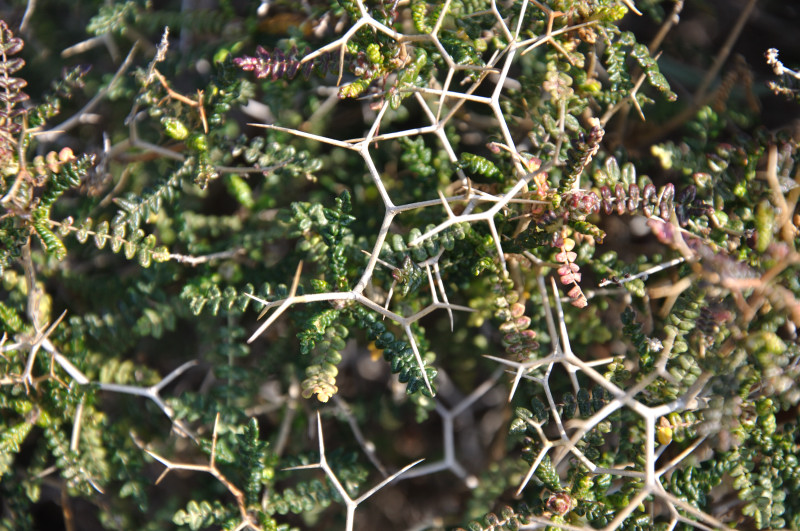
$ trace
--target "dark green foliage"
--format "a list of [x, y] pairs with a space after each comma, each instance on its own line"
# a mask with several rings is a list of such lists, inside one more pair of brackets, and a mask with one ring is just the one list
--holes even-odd
[[733, 479], [733, 487], [737, 490], [739, 498], [747, 504], [742, 510], [744, 514], [753, 518], [756, 528], [796, 528], [800, 522], [800, 506], [795, 496], [786, 494], [796, 492], [800, 471], [797, 458], [798, 444], [796, 423], [789, 423], [779, 428], [775, 415], [777, 410], [771, 398], [744, 405], [747, 415], [738, 431], [743, 443], [736, 450], [726, 453], [724, 463], [729, 463], [726, 470]]
[[404, 149], [400, 160], [407, 165], [407, 169], [412, 172], [416, 177], [424, 179], [430, 177], [435, 174], [435, 169], [431, 165], [433, 157], [432, 150], [426, 146], [424, 138], [420, 137], [413, 139], [404, 136], [400, 141]]
[[409, 293], [417, 290], [426, 278], [424, 271], [412, 260], [410, 256], [406, 255], [402, 262], [402, 266], [393, 271], [393, 277], [397, 282], [399, 287], [398, 291], [402, 297]]
[[419, 0], [414, 0], [411, 5], [412, 19], [416, 30], [420, 33], [428, 33], [433, 31], [433, 27], [441, 13], [441, 9], [432, 8], [425, 1]]
[[191, 175], [191, 159], [187, 159], [181, 167], [153, 188], [149, 190], [145, 190], [138, 194], [130, 193], [126, 198], [120, 197], [115, 200], [116, 205], [122, 210], [114, 217], [114, 224], [127, 223], [130, 230], [136, 230], [152, 215], [157, 215], [164, 205], [173, 201], [179, 193], [179, 189], [182, 184], [183, 179]]
[[[766, 52], [773, 77], [700, 41], [683, 42], [671, 25], [688, 17], [693, 33], [741, 8], [715, 0], [678, 14], [682, 4], [658, 0], [420, 1], [217, 2], [205, 11], [181, 2], [112, 1], [66, 5], [16, 2], [3, 10], [0, 29], [0, 531], [61, 526], [42, 517], [61, 511], [67, 528], [259, 530], [438, 527], [494, 531], [536, 527], [649, 529], [800, 528], [800, 437], [795, 416], [800, 399], [799, 150], [788, 112], [756, 88], [765, 82], [791, 106], [800, 102], [796, 67]], [[792, 34], [776, 3], [761, 2], [752, 15]], [[419, 478], [394, 478], [373, 497], [368, 489], [421, 457]], [[739, 51], [752, 61], [754, 42]]]
[[[181, 296], [189, 301], [190, 307], [192, 311], [195, 315], [199, 315], [204, 309], [208, 311], [213, 315], [217, 315], [220, 309], [228, 311], [234, 310], [238, 312], [242, 312], [246, 311], [249, 305], [254, 300], [247, 296], [255, 294], [253, 286], [248, 283], [240, 293], [234, 288], [229, 286], [222, 290], [215, 284], [205, 288], [191, 284], [187, 284], [184, 288]], [[262, 296], [269, 292], [269, 286], [265, 286], [260, 292]]]
[[278, 493], [273, 493], [269, 500], [271, 509], [275, 513], [283, 515], [288, 513], [303, 514], [319, 508], [327, 508], [331, 503], [335, 492], [328, 486], [319, 480], [313, 480], [306, 482], [301, 482]]
[[[430, 394], [426, 387], [423, 375], [415, 360], [413, 349], [408, 342], [398, 338], [372, 313], [356, 305], [353, 311], [355, 324], [365, 331], [368, 339], [374, 342], [376, 348], [382, 350], [384, 359], [390, 363], [392, 372], [398, 374], [400, 383], [405, 384], [407, 393], [412, 394], [420, 392], [426, 395]], [[436, 375], [436, 369], [432, 367], [425, 367], [428, 380], [432, 382]]]
[[644, 44], [636, 43], [629, 54], [634, 57], [639, 65], [644, 71], [650, 84], [664, 94], [668, 100], [673, 101], [677, 99], [677, 95], [670, 89], [669, 84], [665, 77], [661, 73], [655, 60], [651, 57], [647, 47]]
[[460, 162], [459, 164], [461, 168], [466, 170], [471, 174], [481, 177], [478, 182], [492, 181], [502, 181], [503, 179], [501, 172], [494, 163], [483, 157], [472, 153], [462, 153]]
[[410, 87], [424, 85], [425, 79], [420, 75], [424, 67], [428, 66], [428, 55], [424, 48], [420, 48], [415, 51], [415, 55], [413, 59], [398, 75], [398, 82], [389, 92], [389, 98], [390, 104], [393, 109], [399, 108], [403, 100], [411, 95]]

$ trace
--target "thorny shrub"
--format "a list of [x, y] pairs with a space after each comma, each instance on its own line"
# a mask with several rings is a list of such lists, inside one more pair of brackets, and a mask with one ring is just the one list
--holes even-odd
[[800, 528], [800, 435], [798, 431], [800, 155], [791, 122], [798, 102], [797, 46], [793, 3], [649, 0], [365, 0], [166, 2], [19, 2], [0, 10], [0, 317], [0, 529], [25, 529], [404, 529], [617, 529]]

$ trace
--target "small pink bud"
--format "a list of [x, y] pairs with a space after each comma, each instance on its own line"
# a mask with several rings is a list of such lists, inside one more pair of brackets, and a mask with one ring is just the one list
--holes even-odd
[[515, 319], [514, 323], [519, 330], [525, 329], [529, 326], [530, 326], [531, 321], [530, 317], [524, 315]]
[[532, 156], [528, 158], [527, 162], [527, 166], [530, 170], [531, 171], [535, 171], [539, 169], [541, 167], [542, 163], [541, 159], [538, 158], [534, 156]]
[[581, 297], [570, 302], [572, 303], [570, 304], [578, 308], [582, 308], [587, 307], [588, 303], [585, 297]]
[[557, 261], [564, 263], [569, 262], [573, 262], [577, 258], [577, 254], [574, 252], [568, 252], [562, 251], [557, 253], [555, 257]]
[[573, 282], [580, 283], [582, 276], [580, 273], [568, 273], [561, 276], [560, 279], [563, 285], [569, 284]]
[[574, 263], [568, 263], [559, 267], [557, 271], [559, 275], [563, 276], [572, 273], [576, 273], [581, 269], [578, 265]]
[[521, 316], [524, 315], [525, 310], [525, 306], [519, 303], [515, 303], [511, 305], [510, 310], [512, 317], [516, 318]]
[[573, 500], [566, 492], [553, 494], [547, 501], [546, 504], [548, 509], [554, 513], [562, 516], [569, 512], [573, 507]]

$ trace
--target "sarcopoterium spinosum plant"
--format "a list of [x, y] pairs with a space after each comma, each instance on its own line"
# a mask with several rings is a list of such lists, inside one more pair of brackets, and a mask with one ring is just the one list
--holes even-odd
[[[774, 2], [705, 2], [727, 32], [715, 35], [695, 6], [672, 0], [365, 0], [168, 2], [117, 1], [8, 7], [0, 10], [0, 323], [0, 529], [284, 529], [799, 529], [800, 282], [798, 145], [786, 116], [797, 111], [798, 43], [763, 42], [753, 20], [775, 20], [774, 34], [793, 34], [786, 7]], [[774, 108], [791, 109], [775, 124]]]

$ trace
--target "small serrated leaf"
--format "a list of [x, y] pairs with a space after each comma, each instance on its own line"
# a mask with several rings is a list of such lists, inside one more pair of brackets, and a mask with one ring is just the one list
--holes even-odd
[[108, 239], [109, 225], [107, 221], [103, 221], [96, 227], [94, 237], [93, 235], [95, 244], [98, 249], [103, 249]]
[[152, 250], [145, 248], [140, 248], [137, 254], [138, 261], [141, 266], [147, 269], [151, 265], [152, 261]]
[[92, 218], [86, 218], [80, 225], [76, 234], [76, 237], [80, 243], [85, 243], [87, 240], [92, 227]]
[[137, 251], [137, 247], [135, 243], [128, 241], [124, 242], [124, 254], [126, 258], [130, 260], [135, 256]]
[[124, 223], [114, 224], [113, 230], [112, 243], [112, 252], [117, 253], [119, 252], [123, 244], [126, 231]]
[[200, 315], [206, 303], [206, 299], [202, 297], [193, 297], [190, 302], [190, 308], [192, 312], [195, 316]]

